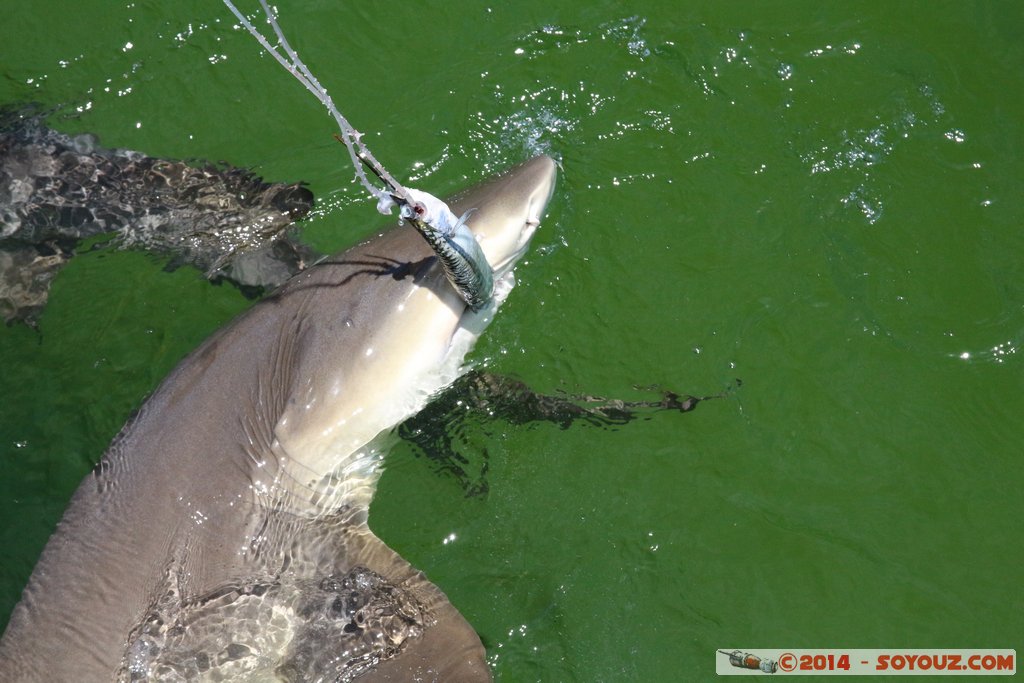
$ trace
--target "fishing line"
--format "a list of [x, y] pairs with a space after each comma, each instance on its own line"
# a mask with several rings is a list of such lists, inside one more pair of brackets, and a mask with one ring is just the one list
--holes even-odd
[[[401, 218], [409, 220], [436, 253], [450, 282], [472, 309], [479, 309], [491, 301], [493, 293], [493, 272], [473, 234], [465, 224], [471, 210], [456, 218], [446, 203], [426, 192], [402, 186], [377, 160], [362, 141], [362, 134], [355, 130], [334, 104], [329, 94], [298, 56], [285, 37], [267, 0], [259, 0], [267, 21], [271, 25], [283, 54], [274, 46], [230, 0], [222, 1], [258, 43], [322, 103], [338, 124], [341, 134], [334, 136], [345, 145], [359, 181], [377, 201], [377, 211], [388, 216], [395, 205], [399, 205]], [[371, 182], [363, 169], [364, 163], [388, 189], [380, 189]]]

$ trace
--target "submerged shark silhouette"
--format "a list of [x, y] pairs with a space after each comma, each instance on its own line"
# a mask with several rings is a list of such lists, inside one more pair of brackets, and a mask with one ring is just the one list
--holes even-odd
[[226, 165], [196, 164], [154, 158], [136, 151], [102, 148], [92, 134], [71, 136], [49, 128], [45, 122], [48, 113], [34, 106], [0, 107], [0, 313], [7, 322], [36, 322], [46, 303], [51, 282], [84, 238], [108, 234], [121, 247], [141, 249], [170, 257], [170, 268], [189, 263], [216, 279], [231, 281], [251, 296], [277, 287], [318, 257], [315, 251], [291, 237], [286, 228], [311, 210], [314, 196], [303, 184], [266, 183], [251, 171]]

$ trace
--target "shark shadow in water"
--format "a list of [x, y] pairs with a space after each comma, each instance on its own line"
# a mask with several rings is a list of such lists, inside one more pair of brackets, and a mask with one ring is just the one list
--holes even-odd
[[688, 413], [704, 401], [728, 397], [743, 384], [738, 378], [721, 393], [702, 397], [684, 395], [657, 387], [636, 387], [659, 395], [656, 399], [627, 401], [596, 396], [561, 393], [555, 395], [538, 393], [516, 378], [475, 369], [459, 377], [454, 383], [432, 399], [426, 406], [399, 426], [397, 432], [399, 437], [413, 445], [415, 453], [431, 463], [435, 471], [454, 478], [468, 496], [485, 495], [488, 490], [487, 472], [489, 465], [489, 453], [481, 444], [471, 443], [473, 432], [480, 429], [488, 434], [498, 421], [513, 425], [554, 423], [564, 430], [577, 423], [611, 430], [638, 419], [650, 419], [654, 413], [664, 411]]
[[68, 135], [49, 128], [45, 122], [50, 112], [28, 105], [0, 107], [0, 311], [6, 322], [35, 323], [45, 306], [51, 282], [84, 238], [108, 234], [121, 248], [135, 248], [170, 257], [168, 269], [188, 264], [202, 270], [211, 280], [232, 282], [249, 298], [277, 287], [318, 257], [317, 253], [288, 234], [287, 228], [308, 213], [313, 205], [313, 193], [301, 183], [266, 183], [252, 171], [227, 165], [157, 159], [135, 151], [102, 148], [93, 134]]

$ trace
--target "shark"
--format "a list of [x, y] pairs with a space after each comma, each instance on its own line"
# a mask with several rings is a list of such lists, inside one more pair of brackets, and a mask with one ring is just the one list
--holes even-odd
[[366, 521], [385, 455], [398, 426], [466, 372], [464, 358], [514, 285], [513, 266], [525, 252], [552, 196], [558, 165], [542, 154], [447, 200], [458, 215], [475, 209], [466, 222], [494, 273], [494, 295], [486, 305], [471, 308], [449, 282], [436, 255], [410, 225], [399, 225], [303, 270], [190, 352], [143, 404], [80, 485], [39, 560], [0, 642], [0, 679], [15, 681], [487, 681], [491, 678], [480, 637], [440, 589], [372, 533]]

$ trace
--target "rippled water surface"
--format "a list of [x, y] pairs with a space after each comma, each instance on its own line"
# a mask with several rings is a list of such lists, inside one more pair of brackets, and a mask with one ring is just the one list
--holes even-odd
[[[460, 446], [487, 467], [488, 493], [471, 497], [402, 444], [391, 453], [370, 518], [374, 531], [439, 585], [482, 635], [496, 679], [509, 681], [694, 680], [712, 676], [716, 647], [1016, 647], [1022, 634], [1024, 379], [1024, 160], [1024, 12], [1018, 2], [820, 3], [514, 3], [504, 7], [458, 2], [365, 9], [325, 2], [280, 4], [283, 29], [389, 170], [436, 194], [448, 193], [539, 151], [557, 156], [564, 168], [547, 218], [519, 272], [520, 284], [473, 354], [474, 361], [548, 392], [561, 390], [636, 399], [652, 384], [694, 394], [716, 393], [742, 379], [741, 388], [686, 415], [661, 413], [616, 429], [484, 422], [463, 428]], [[104, 144], [172, 158], [223, 159], [281, 181], [306, 180], [319, 199], [301, 234], [322, 250], [344, 248], [372, 232], [379, 220], [356, 186], [324, 110], [232, 23], [218, 2], [147, 3], [86, 1], [64, 7], [22, 2], [5, 10], [0, 101], [64, 106], [50, 121], [62, 131], [96, 133]], [[7, 615], [72, 491], [130, 414], [182, 356], [250, 303], [229, 286], [212, 287], [193, 269], [164, 272], [163, 262], [146, 254], [103, 250], [81, 253], [58, 277], [38, 329], [1, 328], [0, 501], [0, 614]]]

